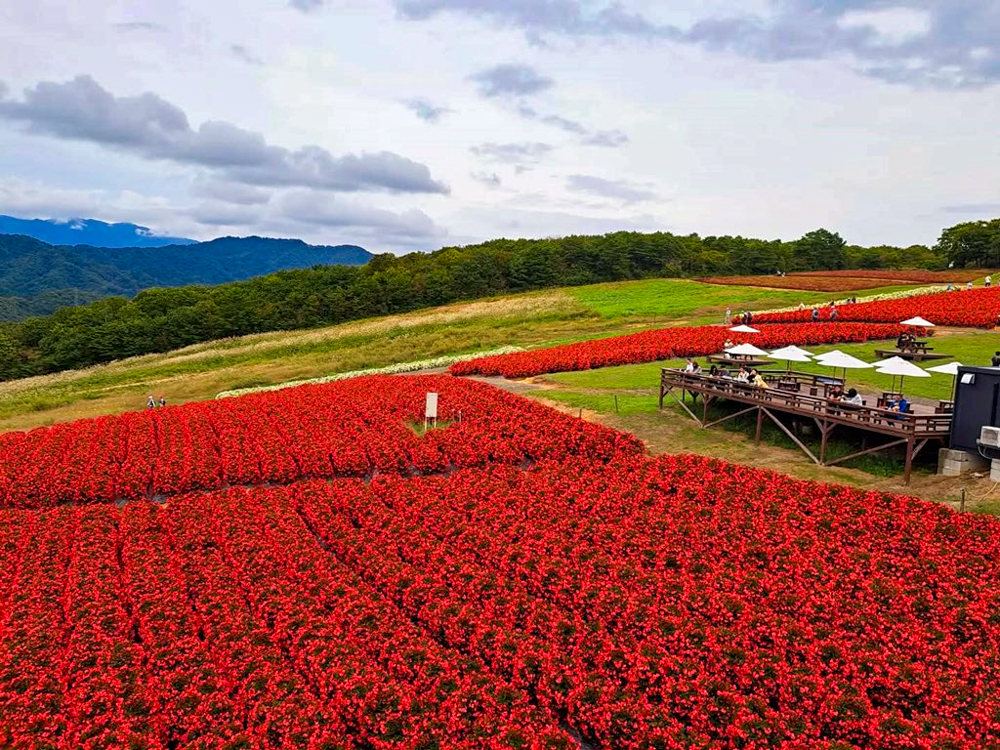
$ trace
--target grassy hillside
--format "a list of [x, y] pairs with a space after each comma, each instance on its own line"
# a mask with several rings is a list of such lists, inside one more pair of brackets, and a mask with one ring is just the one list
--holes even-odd
[[550, 345], [669, 324], [720, 322], [727, 304], [735, 310], [791, 305], [816, 299], [810, 293], [708, 285], [688, 280], [656, 280], [603, 284], [510, 296], [304, 331], [261, 334], [199, 344], [164, 354], [148, 355], [89, 368], [0, 383], [0, 430], [22, 429], [53, 422], [141, 408], [148, 393], [165, 396], [170, 403], [211, 398], [220, 391], [386, 365], [513, 344], [525, 346]]

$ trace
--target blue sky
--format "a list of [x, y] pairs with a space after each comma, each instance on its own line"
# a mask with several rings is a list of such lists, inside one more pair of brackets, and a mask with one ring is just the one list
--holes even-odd
[[1000, 4], [986, 0], [711, 0], [696, 2], [533, 0], [88, 0], [4, 0], [0, 13], [0, 214], [61, 218], [77, 216], [141, 223], [165, 234], [207, 238], [222, 234], [296, 236], [323, 243], [357, 242], [377, 251], [426, 250], [499, 236], [546, 236], [630, 229], [791, 238], [823, 225], [860, 244], [934, 242], [942, 226], [1000, 215], [1000, 146], [992, 125], [1000, 114]]

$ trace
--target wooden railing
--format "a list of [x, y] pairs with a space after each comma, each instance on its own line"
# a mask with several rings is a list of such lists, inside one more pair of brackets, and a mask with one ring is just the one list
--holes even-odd
[[950, 433], [952, 418], [951, 414], [923, 414], [901, 413], [882, 408], [848, 404], [841, 401], [832, 401], [827, 398], [822, 376], [817, 376], [804, 373], [794, 373], [797, 383], [823, 389], [823, 395], [813, 395], [795, 390], [786, 390], [776, 386], [781, 379], [788, 377], [790, 373], [774, 371], [760, 372], [770, 387], [763, 388], [739, 382], [730, 378], [712, 377], [704, 373], [699, 375], [670, 368], [662, 368], [662, 386], [680, 389], [692, 393], [705, 394], [771, 408], [804, 416], [834, 421], [843, 424], [851, 424], [879, 431], [922, 436], [940, 436]]

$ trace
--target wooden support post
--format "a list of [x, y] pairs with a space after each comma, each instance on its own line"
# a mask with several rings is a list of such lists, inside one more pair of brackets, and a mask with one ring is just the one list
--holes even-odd
[[758, 411], [756, 428], [755, 439], [755, 444], [759, 445], [761, 441], [762, 435], [762, 430], [764, 414], [764, 411], [762, 407], [758, 407]]
[[710, 401], [707, 396], [703, 398], [703, 412], [702, 425], [705, 426], [708, 421], [708, 410]]
[[821, 443], [819, 456], [820, 464], [825, 464], [825, 456], [829, 433], [830, 433], [831, 429], [828, 423], [817, 419], [817, 422], [821, 431]]
[[912, 433], [906, 442], [906, 458], [904, 474], [904, 485], [909, 485], [912, 469], [913, 460], [915, 453], [915, 437]]

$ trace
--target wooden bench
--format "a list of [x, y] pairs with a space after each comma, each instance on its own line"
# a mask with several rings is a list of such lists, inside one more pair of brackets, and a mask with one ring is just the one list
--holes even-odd
[[928, 360], [947, 359], [951, 358], [951, 355], [937, 353], [933, 353], [928, 351], [897, 350], [875, 349], [876, 355], [885, 358], [896, 356], [906, 360], [918, 362]]

